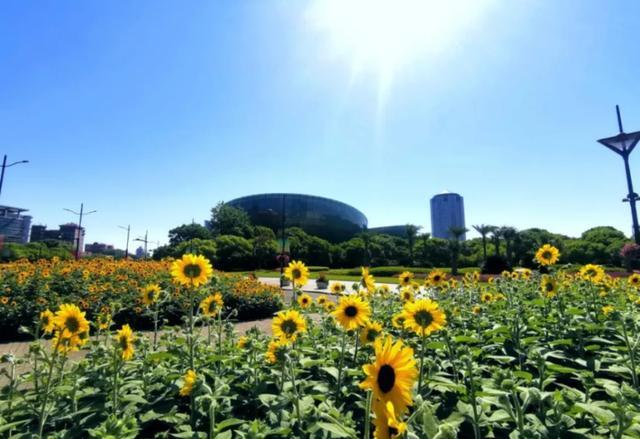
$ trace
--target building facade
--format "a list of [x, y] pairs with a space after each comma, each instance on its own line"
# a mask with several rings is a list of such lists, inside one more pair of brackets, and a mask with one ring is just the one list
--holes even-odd
[[29, 240], [29, 235], [32, 216], [22, 214], [28, 210], [25, 209], [7, 206], [0, 206], [0, 239], [4, 242], [27, 243]]
[[247, 196], [232, 200], [227, 203], [231, 206], [245, 210], [248, 214], [253, 224], [269, 227], [277, 234], [281, 232], [282, 228], [299, 227], [307, 233], [327, 240], [331, 242], [341, 242], [349, 239], [367, 228], [367, 219], [365, 215], [355, 208], [342, 202], [322, 197], [301, 194], [273, 193]]
[[[430, 201], [432, 237], [436, 238], [447, 239], [451, 239], [450, 230], [452, 227], [461, 228], [465, 228], [465, 218], [463, 197], [455, 193], [444, 193], [433, 196]], [[466, 240], [466, 234], [459, 239]]]
[[61, 224], [58, 229], [48, 229], [43, 225], [33, 225], [31, 228], [31, 242], [35, 242], [47, 240], [53, 240], [62, 241], [70, 244], [74, 247], [79, 244], [80, 253], [83, 251], [84, 245], [85, 228], [79, 228], [77, 224], [73, 223]]

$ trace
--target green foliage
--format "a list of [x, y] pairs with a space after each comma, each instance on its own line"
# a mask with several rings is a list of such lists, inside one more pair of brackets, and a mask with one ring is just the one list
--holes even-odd
[[242, 269], [246, 267], [251, 266], [253, 254], [253, 247], [250, 241], [240, 236], [230, 235], [221, 235], [216, 237], [215, 241], [217, 249], [216, 256], [216, 266], [223, 270], [229, 271]]
[[212, 234], [210, 230], [203, 226], [198, 224], [185, 224], [169, 230], [169, 243], [171, 246], [175, 246], [187, 241], [195, 239], [206, 240], [212, 239]]
[[0, 261], [5, 262], [13, 261], [21, 259], [26, 259], [33, 261], [40, 259], [45, 259], [49, 260], [55, 257], [65, 260], [73, 257], [71, 246], [54, 241], [49, 243], [41, 242], [35, 242], [26, 244], [12, 243], [5, 243], [0, 251]]
[[211, 232], [214, 236], [227, 235], [234, 235], [246, 238], [252, 238], [253, 232], [251, 222], [248, 214], [242, 209], [231, 206], [220, 201], [211, 211], [211, 219], [210, 226]]

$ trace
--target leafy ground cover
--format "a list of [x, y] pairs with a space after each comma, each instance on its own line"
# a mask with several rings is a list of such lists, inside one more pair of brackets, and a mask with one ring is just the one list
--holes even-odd
[[[183, 325], [155, 342], [135, 335], [127, 326], [89, 322], [70, 304], [40, 322], [39, 337], [27, 359], [10, 359], [5, 369], [12, 380], [0, 393], [0, 432], [18, 437], [153, 437], [252, 438], [281, 437], [318, 438], [452, 438], [546, 438], [639, 437], [638, 316], [640, 275], [613, 279], [598, 266], [588, 265], [576, 273], [557, 272], [549, 262], [548, 274], [533, 272], [501, 276], [481, 285], [473, 274], [452, 283], [443, 272], [430, 273], [428, 285], [416, 284], [411, 273], [402, 273], [397, 291], [376, 287], [372, 275], [363, 269], [359, 293], [314, 300], [302, 293], [290, 307], [273, 317], [273, 338], [256, 331], [238, 339], [227, 322], [234, 311], [213, 288], [205, 268], [192, 260], [173, 271], [183, 310]], [[287, 272], [297, 286], [304, 283], [309, 274], [303, 264], [295, 264]], [[20, 377], [11, 374], [13, 365], [22, 360], [31, 363], [33, 372]], [[88, 350], [85, 360], [73, 363], [65, 361], [68, 348]], [[149, 308], [162, 307], [169, 291], [161, 290]], [[94, 337], [89, 340], [83, 332], [91, 325]], [[200, 324], [210, 329], [203, 334], [193, 329]]]

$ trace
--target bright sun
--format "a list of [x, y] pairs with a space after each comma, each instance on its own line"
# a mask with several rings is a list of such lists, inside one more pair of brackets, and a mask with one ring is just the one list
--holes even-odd
[[385, 80], [390, 81], [394, 72], [419, 58], [447, 50], [455, 37], [463, 36], [465, 31], [479, 18], [493, 0], [313, 0], [308, 11], [308, 17], [313, 27], [327, 36], [332, 54], [346, 58], [354, 70], [373, 69]]

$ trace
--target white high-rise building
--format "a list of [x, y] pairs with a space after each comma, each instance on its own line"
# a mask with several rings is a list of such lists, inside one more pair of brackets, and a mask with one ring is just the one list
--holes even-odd
[[[463, 197], [458, 194], [445, 192], [434, 196], [430, 199], [432, 237], [446, 239], [451, 239], [449, 231], [452, 227], [465, 228], [465, 218]], [[461, 240], [465, 240], [467, 235], [462, 235]]]

